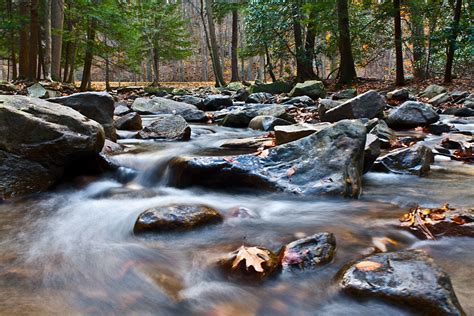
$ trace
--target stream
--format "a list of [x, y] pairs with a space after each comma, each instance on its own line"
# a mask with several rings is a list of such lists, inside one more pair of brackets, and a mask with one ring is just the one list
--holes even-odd
[[[234, 155], [245, 152], [220, 149], [224, 140], [261, 135], [261, 132], [208, 125], [192, 125], [192, 137], [190, 142], [159, 142], [121, 139], [126, 151], [112, 158], [121, 166], [118, 171], [97, 177], [83, 177], [61, 184], [51, 191], [0, 203], [0, 312], [5, 315], [57, 314], [66, 315], [88, 314], [101, 315], [127, 314], [154, 315], [411, 315], [411, 311], [375, 299], [361, 300], [345, 295], [339, 290], [336, 279], [337, 272], [346, 264], [369, 253], [376, 239], [387, 237], [394, 241], [393, 249], [425, 249], [450, 276], [458, 299], [468, 315], [474, 315], [474, 244], [470, 238], [457, 237], [443, 238], [433, 241], [422, 241], [396, 227], [398, 217], [415, 204], [436, 208], [446, 202], [455, 207], [474, 206], [474, 166], [437, 156], [429, 176], [422, 177], [370, 172], [364, 176], [363, 194], [360, 200], [323, 197], [302, 197], [280, 193], [266, 193], [247, 191], [216, 191], [202, 188], [180, 189], [168, 187], [166, 167], [170, 158], [179, 155]], [[257, 285], [229, 281], [216, 267], [215, 261], [241, 245], [264, 246], [276, 252], [285, 244], [302, 237], [324, 231], [335, 233], [338, 249], [333, 262], [315, 270], [286, 272]], [[204, 203], [219, 210], [226, 218], [223, 224], [187, 232], [134, 236], [132, 230], [137, 216], [146, 209], [171, 203]], [[231, 216], [234, 207], [245, 207], [254, 213], [251, 218]], [[154, 118], [144, 116], [145, 125]]]

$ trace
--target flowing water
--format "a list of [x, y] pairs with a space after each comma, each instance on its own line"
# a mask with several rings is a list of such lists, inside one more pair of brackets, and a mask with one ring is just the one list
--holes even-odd
[[[70, 315], [83, 314], [106, 315], [118, 314], [153, 315], [349, 315], [410, 315], [410, 311], [375, 300], [359, 300], [346, 296], [338, 290], [336, 274], [345, 264], [370, 252], [374, 238], [388, 237], [397, 242], [393, 249], [424, 248], [450, 276], [460, 302], [468, 314], [474, 314], [474, 244], [470, 238], [444, 238], [434, 241], [419, 241], [410, 234], [396, 228], [397, 219], [413, 203], [434, 207], [446, 202], [457, 206], [474, 206], [474, 166], [442, 159], [436, 161], [429, 176], [423, 177], [370, 173], [364, 177], [364, 193], [360, 200], [315, 197], [305, 198], [278, 193], [257, 193], [250, 191], [229, 192], [204, 189], [174, 189], [166, 186], [166, 164], [171, 157], [184, 154], [217, 155], [231, 155], [237, 153], [219, 149], [225, 139], [256, 135], [255, 131], [195, 125], [191, 142], [140, 142], [136, 140], [121, 140], [127, 150], [114, 158], [122, 166], [117, 172], [96, 178], [84, 177], [61, 185], [51, 192], [18, 199], [0, 204], [0, 312], [6, 315], [51, 314]], [[304, 236], [324, 231], [333, 232], [337, 240], [337, 251], [333, 262], [316, 270], [284, 273], [261, 284], [247, 284], [231, 282], [216, 269], [215, 262], [222, 256], [243, 244], [264, 246], [277, 252], [284, 244]], [[131, 233], [136, 217], [147, 208], [171, 203], [205, 203], [221, 211], [226, 217], [225, 223], [189, 232], [149, 235], [138, 238]], [[253, 218], [231, 217], [232, 207], [245, 207], [253, 211]]]

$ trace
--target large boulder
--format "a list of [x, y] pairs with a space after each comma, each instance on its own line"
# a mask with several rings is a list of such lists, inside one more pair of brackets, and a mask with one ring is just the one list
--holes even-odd
[[112, 96], [106, 92], [85, 92], [81, 93], [77, 93], [67, 96], [47, 99], [48, 101], [61, 104], [68, 107], [72, 108], [87, 117], [101, 124], [104, 129], [106, 137], [114, 141], [116, 140], [117, 136], [116, 136], [113, 118], [115, 108]]
[[191, 129], [184, 118], [178, 115], [166, 114], [162, 114], [157, 116], [151, 124], [138, 133], [137, 138], [144, 139], [152, 139], [175, 140], [189, 140], [191, 135]]
[[191, 95], [184, 95], [182, 96], [177, 96], [175, 97], [175, 101], [177, 101], [187, 103], [195, 106], [199, 108], [203, 103], [203, 98]]
[[324, 112], [322, 116], [320, 116], [321, 121], [334, 122], [344, 119], [354, 119], [367, 118], [369, 119], [377, 117], [381, 115], [385, 106], [385, 102], [382, 96], [377, 92], [373, 90], [370, 90], [353, 98], [343, 103]]
[[216, 210], [210, 207], [203, 205], [193, 205], [180, 204], [176, 205], [173, 205], [157, 207], [149, 209], [140, 214], [137, 219], [133, 229], [134, 233], [137, 234], [149, 232], [157, 233], [175, 231], [180, 231], [191, 230], [206, 225], [219, 223], [223, 221], [223, 216]]
[[303, 123], [299, 123], [290, 125], [282, 126], [278, 126], [274, 127], [276, 144], [279, 145], [291, 142], [307, 136], [319, 131], [331, 125], [330, 123], [322, 122], [324, 123], [313, 124]]
[[430, 85], [419, 95], [422, 97], [424, 97], [430, 99], [440, 94], [447, 92], [447, 90], [445, 87], [434, 84]]
[[271, 116], [283, 119], [289, 121], [294, 121], [290, 115], [286, 113], [286, 107], [282, 105], [274, 104], [249, 104], [238, 108], [229, 112], [224, 118], [222, 122], [222, 126], [241, 128], [247, 127], [252, 119], [258, 116]]
[[205, 98], [202, 103], [203, 104], [198, 105], [198, 109], [205, 111], [215, 111], [232, 106], [233, 102], [230, 96], [220, 94], [216, 94], [214, 95], [210, 95]]
[[364, 297], [368, 298], [377, 297], [395, 303], [413, 308], [416, 312], [425, 315], [466, 315], [459, 303], [452, 286], [449, 276], [440, 268], [434, 262], [425, 252], [417, 250], [404, 251], [375, 254], [357, 261], [343, 272], [339, 283], [343, 290], [359, 298]]
[[430, 148], [422, 144], [416, 144], [410, 147], [398, 149], [383, 156], [378, 158], [375, 162], [373, 170], [402, 174], [412, 174], [420, 176], [425, 175], [430, 169], [430, 165], [433, 161], [433, 154]]
[[135, 99], [132, 105], [132, 110], [142, 114], [176, 114], [182, 116], [186, 121], [191, 122], [199, 122], [206, 121], [207, 118], [204, 112], [200, 110], [195, 106], [191, 104], [176, 101], [160, 97], [154, 97], [150, 99], [146, 98], [139, 98]]
[[272, 94], [278, 94], [287, 93], [291, 91], [292, 87], [289, 83], [281, 81], [276, 81], [276, 82], [265, 84], [258, 84], [252, 85], [249, 92], [251, 93], [264, 92]]
[[14, 195], [45, 190], [62, 177], [67, 164], [76, 158], [89, 155], [94, 156], [101, 151], [104, 144], [104, 131], [100, 124], [84, 116], [78, 112], [68, 107], [62, 107], [47, 101], [23, 96], [12, 96], [0, 95], [0, 147], [0, 196], [8, 197]]
[[413, 101], [407, 101], [400, 106], [391, 110], [388, 115], [386, 121], [389, 127], [394, 128], [410, 128], [420, 126], [426, 126], [436, 122], [439, 120], [439, 116], [433, 109], [430, 105], [419, 102]]
[[142, 121], [141, 117], [138, 113], [134, 112], [131, 112], [120, 117], [115, 120], [115, 127], [120, 130], [141, 130], [142, 128]]
[[170, 185], [178, 187], [201, 186], [222, 188], [220, 189], [239, 187], [271, 191], [283, 191], [306, 195], [323, 194], [335, 194], [357, 198], [361, 191], [361, 180], [366, 132], [364, 125], [355, 121], [341, 121], [312, 135], [290, 143], [270, 149], [263, 155], [243, 155], [232, 157], [176, 157], [169, 163]]
[[388, 100], [402, 101], [406, 101], [409, 97], [409, 90], [402, 88], [403, 89], [398, 89], [388, 92], [386, 96]]
[[272, 116], [255, 116], [249, 123], [248, 127], [252, 129], [266, 131], [273, 131], [276, 126], [288, 125], [292, 124], [292, 123], [286, 120], [282, 119]]
[[336, 239], [332, 233], [323, 232], [294, 241], [284, 246], [280, 254], [282, 267], [284, 270], [299, 269], [307, 269], [316, 268], [330, 262], [333, 258], [336, 248]]
[[323, 97], [326, 95], [326, 91], [324, 85], [322, 81], [312, 80], [308, 81], [303, 82], [305, 83], [297, 83], [293, 88], [290, 93], [289, 92], [290, 97], [303, 96], [305, 95], [315, 99]]

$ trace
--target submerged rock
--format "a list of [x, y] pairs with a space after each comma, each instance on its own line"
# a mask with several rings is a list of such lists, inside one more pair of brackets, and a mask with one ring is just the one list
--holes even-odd
[[138, 113], [134, 112], [132, 112], [124, 115], [115, 120], [115, 127], [120, 130], [141, 130], [142, 128], [142, 122], [141, 117]]
[[305, 83], [297, 83], [293, 88], [289, 94], [290, 97], [303, 96], [308, 96], [314, 99], [321, 98], [319, 97], [323, 97], [326, 95], [326, 91], [324, 85], [322, 81], [312, 80], [308, 81], [303, 82]]
[[332, 233], [323, 232], [325, 233], [320, 233], [301, 239], [292, 242], [286, 245], [282, 250], [280, 255], [281, 259], [281, 264], [284, 270], [293, 268], [306, 269], [313, 268], [330, 262], [334, 255], [336, 247], [336, 239]]
[[135, 99], [132, 105], [132, 109], [137, 112], [143, 114], [176, 114], [182, 116], [186, 121], [193, 122], [199, 122], [206, 121], [207, 118], [204, 112], [200, 110], [194, 105], [182, 102], [179, 102], [164, 98], [160, 97], [154, 97], [150, 99], [146, 98], [139, 98]]
[[373, 170], [403, 174], [412, 174], [420, 176], [424, 175], [429, 172], [431, 163], [433, 162], [433, 155], [430, 148], [421, 144], [416, 144], [410, 147], [398, 149], [383, 156], [377, 159], [374, 165]]
[[407, 101], [400, 106], [391, 110], [388, 115], [386, 121], [389, 127], [394, 128], [409, 128], [421, 126], [426, 126], [433, 123], [437, 122], [439, 119], [439, 115], [435, 112], [431, 106], [420, 102], [412, 101]]
[[191, 129], [187, 123], [184, 118], [178, 115], [167, 114], [163, 114], [157, 116], [151, 124], [138, 133], [137, 137], [143, 139], [155, 139], [178, 140], [189, 140], [191, 135]]
[[112, 96], [106, 92], [85, 92], [81, 93], [77, 93], [67, 96], [47, 99], [48, 101], [61, 104], [68, 107], [72, 108], [87, 117], [101, 124], [104, 129], [106, 137], [114, 141], [116, 140], [117, 136], [116, 136], [113, 118], [115, 108]]
[[272, 191], [284, 191], [310, 195], [315, 194], [335, 194], [357, 198], [361, 191], [361, 180], [364, 149], [366, 137], [366, 128], [359, 122], [341, 121], [312, 135], [290, 143], [273, 148], [268, 150], [267, 155], [244, 155], [232, 157], [176, 157], [169, 163], [170, 185], [178, 187], [198, 186], [215, 187], [222, 189], [239, 187]]
[[100, 124], [87, 118], [78, 112], [68, 107], [60, 107], [56, 104], [39, 99], [22, 96], [12, 96], [0, 95], [0, 160], [0, 196], [9, 196], [45, 190], [62, 176], [66, 165], [77, 156], [84, 157], [88, 155], [94, 156], [101, 151], [104, 144], [104, 131]]
[[374, 90], [370, 90], [353, 98], [337, 106], [327, 110], [320, 117], [321, 121], [334, 122], [345, 119], [375, 118], [381, 115], [386, 103], [381, 95]]
[[210, 207], [203, 205], [193, 205], [179, 204], [152, 208], [147, 210], [140, 214], [134, 226], [133, 231], [136, 234], [151, 232], [155, 233], [190, 230], [206, 225], [215, 224], [219, 223], [223, 221], [223, 216], [216, 210]]
[[408, 305], [417, 311], [427, 315], [466, 315], [458, 301], [448, 275], [434, 263], [433, 259], [422, 251], [412, 250], [375, 254], [357, 261], [344, 272], [339, 283], [343, 290], [358, 297], [378, 297], [404, 306]]
[[282, 119], [272, 116], [255, 116], [249, 123], [248, 127], [252, 129], [266, 131], [273, 131], [276, 126], [289, 125], [293, 124], [292, 123], [286, 120]]

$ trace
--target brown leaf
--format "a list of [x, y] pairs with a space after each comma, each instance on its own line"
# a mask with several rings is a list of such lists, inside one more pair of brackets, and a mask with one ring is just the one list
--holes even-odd
[[246, 271], [252, 266], [256, 272], [264, 272], [262, 264], [271, 259], [267, 253], [267, 252], [257, 247], [249, 247], [241, 246], [238, 250], [235, 258], [232, 264], [232, 269], [236, 269], [244, 259], [246, 266]]
[[458, 225], [462, 225], [466, 223], [466, 222], [462, 217], [458, 216], [455, 216], [452, 218], [451, 219], [454, 223]]
[[371, 271], [376, 270], [384, 265], [380, 264], [382, 263], [375, 262], [366, 260], [368, 261], [362, 261], [356, 264], [355, 266], [358, 270], [365, 271]]
[[292, 167], [287, 170], [287, 175], [288, 177], [292, 177], [295, 173], [296, 172], [296, 168], [294, 167]]

